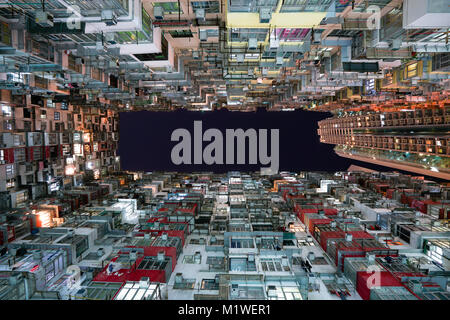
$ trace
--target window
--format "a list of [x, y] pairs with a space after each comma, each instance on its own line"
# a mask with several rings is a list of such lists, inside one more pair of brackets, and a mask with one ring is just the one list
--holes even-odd
[[14, 169], [14, 165], [10, 164], [11, 165], [6, 165], [6, 174], [9, 175], [14, 175], [15, 171]]
[[73, 141], [76, 142], [80, 142], [81, 140], [81, 134], [79, 132], [75, 132], [73, 135]]
[[0, 162], [3, 161], [5, 161], [4, 152], [4, 150], [2, 149], [0, 149]]
[[179, 11], [181, 15], [183, 12], [181, 8], [179, 7], [178, 2], [156, 2], [152, 4], [155, 7], [162, 7], [165, 14], [178, 14]]
[[2, 112], [4, 117], [12, 117], [12, 108], [9, 106], [4, 106], [6, 105], [2, 106]]
[[201, 290], [219, 290], [219, 282], [214, 279], [203, 279], [201, 285]]
[[140, 270], [164, 270], [167, 264], [168, 263], [166, 259], [160, 261], [155, 257], [144, 257], [141, 261], [137, 269]]
[[290, 286], [277, 285], [277, 286], [273, 285], [268, 287], [268, 299], [271, 300], [302, 300], [302, 295], [301, 297], [300, 291], [298, 287]]
[[257, 28], [231, 28], [231, 41], [245, 42], [252, 38], [258, 39], [256, 40], [258, 41], [265, 41], [267, 34], [267, 29]]
[[14, 158], [15, 162], [19, 162], [24, 161], [26, 160], [25, 149], [26, 148], [15, 148], [14, 151]]
[[174, 38], [189, 38], [193, 37], [192, 32], [189, 30], [172, 30], [174, 31], [169, 31], [170, 35]]
[[191, 2], [192, 7], [194, 10], [194, 11], [198, 9], [205, 9], [205, 13], [219, 13], [219, 2], [217, 1], [193, 1], [195, 2]]
[[10, 179], [6, 181], [6, 188], [13, 188], [15, 185], [15, 181], [14, 179]]
[[284, 41], [300, 41], [304, 39], [310, 35], [310, 29], [294, 28], [291, 29], [287, 28], [274, 29], [271, 35], [271, 39], [278, 39]]
[[40, 115], [41, 119], [46, 119], [47, 117], [47, 115], [46, 110], [41, 110], [41, 117]]
[[13, 82], [24, 83], [24, 79], [23, 74], [19, 73], [10, 73], [7, 75], [8, 81]]
[[14, 121], [12, 120], [4, 120], [3, 125], [3, 129], [6, 130], [13, 130], [14, 128]]
[[24, 130], [27, 131], [31, 131], [31, 122], [29, 121], [24, 121]]
[[28, 199], [28, 194], [25, 192], [20, 192], [22, 193], [17, 193], [16, 196], [16, 203], [19, 204], [26, 202]]
[[50, 108], [55, 108], [56, 106], [55, 102], [54, 104], [53, 101], [51, 99], [47, 99], [47, 107]]
[[78, 144], [73, 144], [74, 152], [75, 155], [82, 155], [82, 145], [77, 143]]
[[55, 131], [59, 132], [60, 131], [64, 131], [64, 123], [55, 123]]
[[26, 108], [23, 108], [23, 114], [24, 118], [31, 118], [31, 114], [30, 109]]
[[260, 260], [261, 267], [263, 271], [278, 271], [276, 272], [284, 271], [284, 267], [283, 269], [281, 262], [281, 259], [269, 258], [265, 258]]
[[262, 59], [275, 59], [277, 53], [274, 51], [267, 51], [263, 53]]
[[34, 182], [34, 176], [30, 174], [31, 175], [27, 175], [26, 178], [26, 184], [33, 184]]
[[60, 113], [56, 111], [54, 113], [54, 120], [60, 120]]
[[409, 78], [417, 76], [418, 71], [417, 70], [418, 63], [415, 63], [408, 65], [406, 70], [407, 72], [407, 78]]
[[231, 248], [254, 248], [253, 241], [252, 239], [231, 239]]

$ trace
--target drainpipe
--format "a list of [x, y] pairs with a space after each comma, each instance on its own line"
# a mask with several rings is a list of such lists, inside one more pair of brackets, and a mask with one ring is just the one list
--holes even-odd
[[29, 300], [29, 290], [27, 278], [24, 278], [25, 295], [25, 300]]

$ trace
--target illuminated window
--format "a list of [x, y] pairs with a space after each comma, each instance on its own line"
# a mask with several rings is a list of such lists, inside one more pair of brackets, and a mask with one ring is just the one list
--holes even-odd
[[80, 144], [75, 144], [73, 145], [74, 149], [74, 154], [78, 155], [82, 155], [82, 145]]
[[90, 133], [84, 133], [83, 136], [83, 142], [89, 143], [90, 141]]
[[55, 108], [56, 106], [55, 102], [54, 104], [53, 101], [51, 99], [47, 99], [47, 107], [50, 108]]
[[4, 117], [12, 117], [12, 108], [9, 106], [2, 106], [2, 112]]
[[6, 181], [6, 188], [13, 188], [15, 185], [15, 181], [14, 179], [10, 179]]
[[413, 64], [408, 65], [406, 69], [407, 73], [407, 78], [409, 78], [417, 76], [418, 70], [417, 72], [417, 68], [418, 64], [417, 63], [413, 63]]
[[28, 199], [28, 194], [25, 192], [20, 192], [22, 193], [17, 193], [16, 196], [16, 203], [18, 204], [26, 202]]
[[19, 73], [10, 73], [6, 76], [8, 77], [8, 81], [13, 82], [24, 83], [24, 79], [23, 74]]

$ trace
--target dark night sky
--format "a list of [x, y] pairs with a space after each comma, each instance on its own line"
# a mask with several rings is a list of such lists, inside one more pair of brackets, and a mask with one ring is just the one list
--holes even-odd
[[[300, 110], [289, 112], [269, 112], [259, 108], [257, 112], [233, 112], [225, 110], [209, 112], [197, 112], [182, 110], [171, 112], [153, 112], [145, 111], [120, 113], [120, 137], [118, 153], [121, 158], [122, 169], [134, 171], [176, 171], [180, 172], [209, 171], [220, 173], [236, 170], [243, 171], [258, 171], [261, 165], [173, 165], [170, 155], [172, 147], [178, 143], [170, 141], [171, 133], [178, 128], [185, 128], [191, 132], [192, 144], [194, 139], [193, 130], [194, 120], [203, 120], [203, 132], [209, 128], [217, 128], [223, 132], [225, 146], [225, 128], [235, 129], [240, 128], [245, 130], [249, 128], [260, 129], [280, 129], [280, 149], [279, 153], [280, 171], [327, 171], [331, 172], [345, 170], [352, 164], [376, 169], [381, 167], [340, 157], [333, 150], [334, 146], [320, 143], [317, 131], [318, 126], [317, 122], [332, 115], [328, 113], [312, 112]], [[209, 142], [204, 142], [202, 146], [206, 146]]]

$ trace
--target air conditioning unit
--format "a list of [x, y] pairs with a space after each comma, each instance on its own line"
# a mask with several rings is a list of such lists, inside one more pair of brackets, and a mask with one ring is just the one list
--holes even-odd
[[142, 288], [148, 288], [150, 285], [150, 278], [148, 277], [142, 277], [139, 282], [139, 287]]
[[117, 17], [113, 10], [102, 10], [101, 15], [101, 21], [105, 23], [108, 27], [109, 26], [117, 25]]
[[321, 32], [314, 32], [313, 35], [313, 43], [320, 43], [321, 41]]
[[231, 287], [231, 296], [233, 296], [234, 297], [239, 295], [239, 285], [237, 284], [232, 284]]
[[205, 18], [205, 10], [204, 8], [200, 8], [200, 9], [195, 10], [196, 18], [199, 19], [204, 20]]
[[282, 65], [283, 63], [283, 57], [281, 56], [277, 56], [276, 59], [276, 65]]
[[270, 285], [267, 288], [267, 295], [270, 297], [277, 297], [276, 286]]
[[269, 45], [271, 49], [275, 49], [279, 47], [280, 43], [280, 41], [281, 40], [272, 38], [271, 40], [270, 38], [270, 43]]
[[257, 39], [255, 38], [250, 38], [248, 42], [248, 49], [252, 50], [256, 50], [258, 46], [257, 43]]
[[137, 259], [137, 251], [130, 251], [129, 254], [129, 260], [134, 261]]
[[118, 66], [116, 61], [109, 60], [111, 61], [108, 62], [108, 66], [111, 70], [113, 68], [117, 68]]
[[53, 27], [54, 25], [54, 18], [52, 14], [44, 11], [36, 11], [35, 18], [35, 22], [39, 25], [43, 27]]
[[103, 51], [104, 49], [103, 43], [100, 41], [98, 42], [96, 42], [96, 46], [95, 50], [98, 51]]
[[259, 13], [259, 17], [260, 23], [269, 23], [271, 18], [271, 14], [272, 12], [271, 8], [260, 8]]
[[342, 24], [344, 22], [342, 17], [325, 17], [320, 24], [323, 25], [338, 24]]
[[400, 49], [402, 44], [402, 39], [400, 38], [396, 38], [398, 39], [393, 39], [391, 44], [390, 42], [390, 48], [395, 51]]
[[156, 20], [162, 20], [164, 19], [164, 15], [163, 8], [159, 6], [158, 7], [154, 7], [154, 16]]
[[199, 33], [199, 37], [200, 41], [207, 41], [208, 36], [207, 35], [207, 30], [200, 30]]
[[110, 44], [115, 44], [117, 43], [115, 33], [106, 33], [105, 36], [105, 42], [109, 43]]

